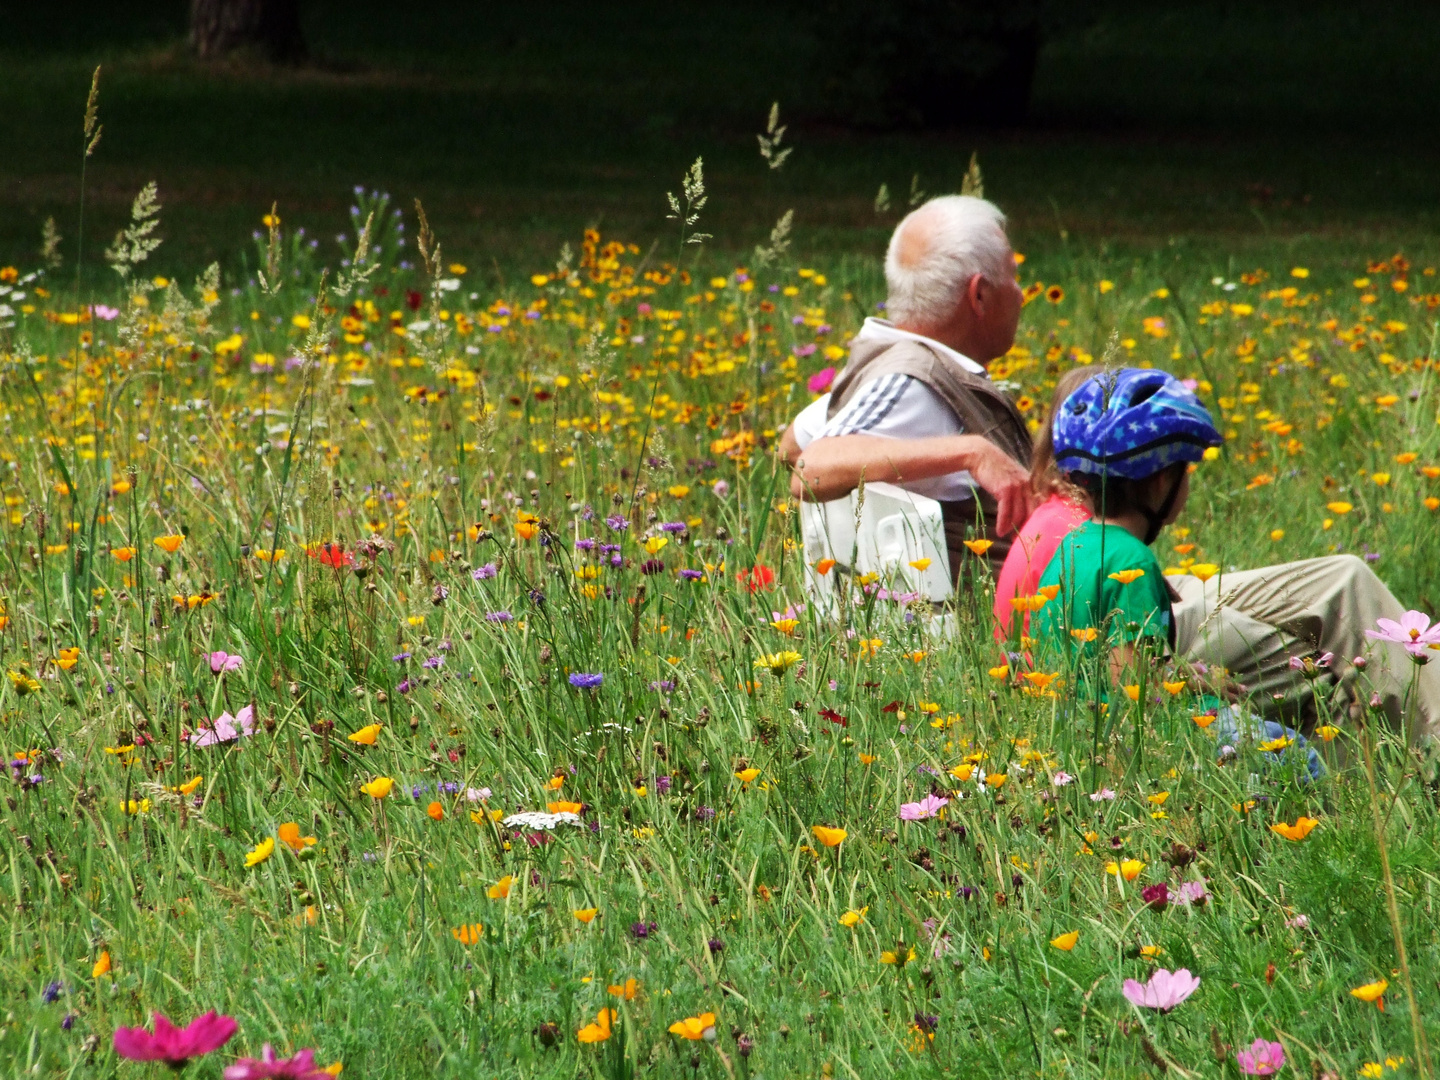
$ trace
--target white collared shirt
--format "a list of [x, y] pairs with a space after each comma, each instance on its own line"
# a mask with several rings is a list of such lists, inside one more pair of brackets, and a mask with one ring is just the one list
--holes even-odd
[[[962, 434], [964, 429], [950, 407], [924, 383], [907, 375], [888, 373], [865, 383], [833, 419], [826, 420], [831, 395], [825, 393], [796, 415], [792, 427], [797, 444], [802, 450], [816, 438], [855, 434], [898, 439], [912, 439]], [[986, 375], [985, 368], [962, 354], [934, 340], [906, 331], [881, 318], [869, 317], [854, 340], [890, 344], [904, 340], [917, 341], [971, 373]], [[943, 501], [965, 499], [973, 496], [975, 483], [968, 470], [899, 484], [915, 493]]]

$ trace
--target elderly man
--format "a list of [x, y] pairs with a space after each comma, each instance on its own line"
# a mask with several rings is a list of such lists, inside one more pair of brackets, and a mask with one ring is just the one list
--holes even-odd
[[964, 565], [962, 540], [983, 537], [993, 542], [987, 555], [997, 572], [1009, 547], [1008, 536], [1027, 518], [1034, 500], [1029, 478], [1030, 434], [1012, 402], [987, 378], [986, 366], [1011, 349], [1023, 301], [1003, 215], [992, 203], [968, 195], [935, 198], [909, 214], [894, 231], [886, 256], [887, 319], [869, 318], [850, 345], [850, 361], [829, 392], [801, 412], [783, 435], [781, 452], [794, 467], [792, 494], [810, 501], [828, 501], [844, 497], [862, 482], [889, 482], [941, 502], [952, 573]]

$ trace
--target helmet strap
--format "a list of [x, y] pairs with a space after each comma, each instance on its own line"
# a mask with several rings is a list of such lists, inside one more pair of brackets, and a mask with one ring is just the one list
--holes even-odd
[[1144, 541], [1147, 546], [1153, 544], [1158, 537], [1178, 498], [1179, 492], [1186, 475], [1182, 469], [1172, 484], [1164, 500], [1159, 508], [1155, 510], [1143, 505], [1138, 508], [1147, 521], [1147, 529]]

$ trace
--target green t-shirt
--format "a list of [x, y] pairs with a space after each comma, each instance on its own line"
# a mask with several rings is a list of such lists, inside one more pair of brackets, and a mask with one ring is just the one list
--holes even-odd
[[1151, 549], [1124, 528], [1089, 520], [1065, 537], [1044, 572], [1038, 587], [1060, 586], [1060, 593], [1031, 617], [1037, 639], [1047, 636], [1068, 651], [1073, 642], [1085, 643], [1083, 635], [1072, 635], [1071, 631], [1105, 627], [1105, 642], [1109, 647], [1151, 636], [1173, 647], [1173, 623], [1170, 597], [1161, 566]]

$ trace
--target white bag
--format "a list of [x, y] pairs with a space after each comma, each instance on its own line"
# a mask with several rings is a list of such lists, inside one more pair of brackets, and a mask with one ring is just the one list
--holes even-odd
[[[828, 615], [836, 613], [839, 589], [848, 588], [851, 574], [877, 574], [884, 585], [895, 591], [917, 592], [932, 602], [946, 601], [953, 593], [941, 503], [891, 484], [878, 482], [866, 484], [844, 498], [822, 503], [804, 502], [801, 507], [801, 523], [806, 565], [806, 584], [811, 602]], [[821, 576], [814, 567], [823, 559], [835, 559], [836, 566]], [[931, 560], [923, 570], [910, 564], [926, 559]]]

